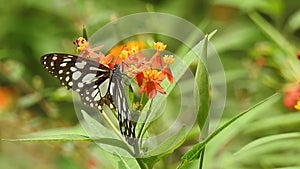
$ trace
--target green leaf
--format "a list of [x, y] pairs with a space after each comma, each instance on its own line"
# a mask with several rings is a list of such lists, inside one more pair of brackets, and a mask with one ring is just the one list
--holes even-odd
[[[144, 157], [143, 162], [146, 163], [149, 168], [152, 168], [157, 161], [170, 154], [176, 149], [184, 142], [186, 135], [187, 132], [185, 131], [187, 130], [184, 126], [180, 131], [175, 134], [167, 139], [163, 142], [154, 148], [144, 153], [148, 156], [150, 156], [149, 158], [145, 158]], [[145, 144], [147, 144], [146, 142]], [[147, 145], [146, 146], [147, 148]]]
[[82, 30], [82, 37], [86, 39], [86, 41], [88, 41], [88, 37], [87, 32], [85, 25], [83, 25]]
[[132, 158], [128, 158], [123, 156], [118, 156], [120, 160], [118, 164], [118, 168], [127, 169], [140, 169], [140, 168], [136, 160], [137, 159]]
[[293, 133], [287, 133], [274, 135], [261, 138], [254, 141], [248, 144], [242, 148], [237, 152], [236, 151], [235, 155], [239, 155], [239, 154], [249, 150], [254, 149], [260, 146], [262, 146], [269, 143], [281, 140], [296, 139], [300, 139], [300, 132], [295, 132]]
[[[175, 150], [178, 147], [182, 144], [186, 136], [186, 128], [184, 127], [182, 128], [181, 128], [179, 132], [178, 132], [172, 136], [168, 138], [163, 142], [154, 148], [146, 152], [147, 155], [152, 156], [159, 154], [163, 156], [169, 154]], [[147, 146], [147, 143], [144, 144]], [[148, 143], [151, 144], [153, 143]]]
[[208, 135], [208, 121], [204, 130], [204, 128], [203, 128], [206, 122], [208, 116], [210, 104], [209, 87], [208, 73], [205, 66], [204, 62], [206, 62], [207, 56], [208, 36], [206, 35], [203, 41], [202, 46], [201, 54], [198, 63], [195, 76], [196, 84], [194, 87], [196, 92], [197, 91], [198, 91], [195, 103], [199, 103], [199, 107], [197, 115], [198, 125], [201, 131], [201, 137], [204, 138]]
[[101, 164], [101, 168], [128, 168], [128, 166], [129, 166], [134, 169], [138, 169], [140, 168], [138, 163], [136, 159], [131, 157], [120, 156], [109, 151], [106, 151], [96, 146], [94, 146], [90, 148], [90, 152], [88, 153], [91, 153], [92, 157], [98, 161], [98, 164]]
[[278, 93], [276, 93], [271, 96], [263, 100], [245, 111], [239, 114], [226, 123], [222, 126], [216, 130], [203, 141], [194, 146], [194, 147], [183, 156], [182, 157], [182, 162], [179, 167], [179, 168], [184, 166], [191, 161], [195, 160], [199, 158], [199, 155], [203, 148], [216, 136], [226, 128], [239, 119], [245, 115], [251, 112], [260, 107], [262, 107], [268, 102], [270, 102], [278, 97]]
[[204, 149], [206, 143], [204, 141], [194, 146], [193, 148], [183, 155], [181, 159], [182, 159], [182, 163], [180, 164], [178, 168], [181, 168], [191, 161], [198, 159], [200, 156], [201, 151]]
[[22, 136], [21, 138], [13, 139], [2, 139], [2, 141], [24, 142], [33, 142], [52, 141], [62, 142], [75, 141], [92, 141], [92, 139], [85, 135], [84, 131], [79, 126], [77, 127], [78, 126], [71, 128], [63, 128], [47, 130], [29, 134], [27, 135]]
[[[84, 123], [87, 123], [85, 128], [93, 139], [96, 143], [99, 143], [104, 146], [105, 145], [116, 147], [116, 149], [120, 148], [120, 153], [124, 153], [127, 155], [128, 153], [132, 153], [132, 152], [128, 146], [117, 134], [118, 133], [113, 132], [105, 127], [100, 123], [96, 120], [94, 119], [90, 116], [84, 111], [82, 112], [83, 116], [84, 120], [85, 120]], [[124, 150], [126, 151], [121, 151]]]
[[47, 142], [52, 141], [63, 142], [80, 141], [92, 141], [92, 139], [86, 136], [73, 134], [61, 134], [63, 135], [58, 135], [40, 136], [26, 138], [12, 139], [0, 139], [3, 141], [20, 142]]

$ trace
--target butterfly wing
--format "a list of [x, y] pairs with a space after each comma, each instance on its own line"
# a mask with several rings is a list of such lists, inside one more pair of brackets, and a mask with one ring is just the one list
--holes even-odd
[[119, 67], [118, 67], [113, 70], [111, 70], [107, 67], [94, 61], [73, 55], [61, 53], [51, 53], [45, 55], [41, 57], [41, 62], [46, 70], [56, 78], [60, 80], [61, 84], [67, 88], [78, 92], [83, 103], [91, 107], [97, 108], [101, 111], [104, 104], [108, 105], [113, 112], [117, 107], [118, 113], [118, 119], [121, 133], [125, 136], [129, 144], [134, 145], [135, 131], [135, 126], [131, 120], [130, 113], [127, 100], [125, 96], [123, 86], [121, 82], [122, 79], [121, 74]]
[[115, 67], [114, 72], [111, 79], [111, 83], [110, 92], [114, 103], [118, 111], [118, 117], [119, 125], [121, 133], [125, 136], [126, 139], [129, 144], [134, 146], [136, 142], [135, 137], [135, 126], [133, 121], [132, 120], [130, 110], [128, 104], [127, 98], [126, 98], [122, 82], [122, 76], [119, 67]]
[[55, 77], [60, 80], [61, 84], [68, 89], [72, 88], [71, 89], [79, 93], [81, 99], [83, 103], [91, 107], [97, 108], [101, 111], [103, 104], [107, 104], [110, 108], [114, 108], [114, 105], [112, 103], [112, 98], [107, 90], [111, 75], [112, 71], [105, 66], [94, 61], [73, 55], [61, 53], [51, 53], [45, 55], [41, 57], [41, 62], [46, 70]]

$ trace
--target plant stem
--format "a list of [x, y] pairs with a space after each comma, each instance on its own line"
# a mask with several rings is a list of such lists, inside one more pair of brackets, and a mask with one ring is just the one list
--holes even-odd
[[146, 123], [148, 119], [150, 116], [151, 108], [153, 100], [151, 100], [150, 106], [148, 111], [147, 112], [145, 119], [145, 120], [142, 125], [140, 132], [139, 130], [138, 138], [142, 137], [145, 131], [144, 132], [146, 124]]
[[148, 168], [143, 161], [142, 158], [136, 158], [137, 161], [141, 169], [148, 169]]
[[199, 163], [200, 161], [199, 168], [200, 169], [204, 168], [203, 167], [203, 164], [205, 151], [205, 147], [203, 147], [202, 151], [200, 153], [200, 159]]

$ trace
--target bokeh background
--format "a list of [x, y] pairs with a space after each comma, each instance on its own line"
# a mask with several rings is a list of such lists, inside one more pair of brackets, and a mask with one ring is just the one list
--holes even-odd
[[[299, 67], [300, 57], [297, 53], [299, 49], [300, 31], [300, 1], [288, 0], [254, 0], [250, 1], [232, 0], [187, 0], [183, 1], [165, 0], [100, 1], [58, 0], [37, 1], [33, 0], [1, 0], [0, 13], [0, 138], [17, 138], [23, 135], [35, 132], [59, 128], [63, 128], [74, 131], [81, 130], [73, 106], [71, 93], [65, 89], [52, 77], [44, 71], [39, 61], [40, 56], [46, 53], [55, 52], [76, 53], [72, 41], [81, 35], [81, 30], [83, 23], [87, 28], [89, 36], [112, 19], [139, 12], [162, 12], [176, 15], [189, 21], [200, 28], [203, 32], [209, 33], [217, 28], [218, 32], [211, 41], [218, 52], [224, 66], [227, 80], [227, 101], [225, 110], [223, 114], [222, 122], [226, 122], [241, 111], [276, 92], [281, 93], [279, 97], [256, 112], [242, 119], [226, 130], [207, 147], [205, 161], [205, 168], [285, 168], [289, 167], [300, 168], [300, 137], [283, 137], [249, 150], [245, 151], [238, 155], [233, 154], [247, 144], [258, 139], [269, 136], [300, 132], [300, 112], [293, 107], [300, 98], [300, 89], [299, 85], [300, 75]], [[96, 147], [92, 142], [12, 142], [0, 141], [0, 168], [7, 169], [61, 169], [74, 169], [113, 168], [112, 161], [106, 159], [107, 154]], [[175, 168], [180, 162], [180, 156], [199, 140], [196, 128], [190, 134], [183, 146], [157, 164], [155, 168]], [[172, 50], [172, 42], [168, 42], [168, 48]]]

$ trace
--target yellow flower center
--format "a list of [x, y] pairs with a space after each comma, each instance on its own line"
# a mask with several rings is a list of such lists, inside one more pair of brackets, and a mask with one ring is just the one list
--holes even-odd
[[164, 51], [167, 45], [163, 44], [165, 43], [159, 42], [154, 42], [154, 49], [158, 51]]
[[161, 73], [162, 72], [158, 72], [158, 71], [154, 69], [154, 70], [149, 68], [148, 69], [143, 71], [144, 78], [149, 81], [152, 81], [158, 79], [158, 78]]
[[135, 54], [139, 52], [139, 48], [136, 44], [136, 46], [132, 46], [129, 50], [130, 55], [133, 54]]
[[77, 50], [80, 51], [87, 49], [89, 47], [89, 43], [88, 42], [85, 38], [81, 37], [80, 37], [76, 40]]
[[119, 58], [123, 60], [127, 58], [129, 56], [129, 52], [126, 50], [122, 50], [120, 54]]

